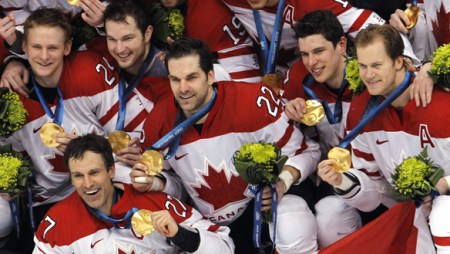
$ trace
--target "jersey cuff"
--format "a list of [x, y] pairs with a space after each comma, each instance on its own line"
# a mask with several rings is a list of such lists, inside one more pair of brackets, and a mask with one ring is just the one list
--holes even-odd
[[[344, 183], [344, 178], [347, 178], [349, 182], [345, 183], [345, 187], [348, 187], [347, 189], [342, 189], [335, 187], [333, 187], [333, 191], [338, 195], [343, 197], [344, 198], [348, 199], [353, 197], [354, 196], [359, 192], [361, 188], [360, 183], [357, 177], [349, 172], [345, 172], [344, 174], [343, 172], [343, 181]], [[347, 186], [347, 184], [350, 184], [350, 186]]]

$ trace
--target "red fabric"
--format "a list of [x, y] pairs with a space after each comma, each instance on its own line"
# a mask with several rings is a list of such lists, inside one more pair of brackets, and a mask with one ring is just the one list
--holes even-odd
[[416, 253], [418, 230], [413, 224], [414, 222], [415, 206], [413, 202], [407, 202], [398, 204], [387, 211], [375, 220], [366, 225], [360, 229], [328, 247], [319, 251], [319, 254], [346, 253], [383, 254], [393, 253], [398, 254]]

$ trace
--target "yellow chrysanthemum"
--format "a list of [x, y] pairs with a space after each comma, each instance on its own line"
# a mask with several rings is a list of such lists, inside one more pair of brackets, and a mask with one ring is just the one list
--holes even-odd
[[4, 153], [6, 154], [0, 154], [0, 189], [4, 191], [14, 188], [17, 184], [17, 178], [19, 170], [19, 169], [22, 165], [22, 160], [8, 153]]
[[432, 78], [435, 83], [439, 85], [443, 85], [444, 83], [448, 88], [450, 85], [450, 44], [445, 44], [440, 47], [436, 49], [432, 56], [431, 69], [429, 72], [429, 74]]
[[0, 110], [4, 111], [0, 120], [0, 136], [4, 137], [8, 137], [17, 130], [19, 130], [25, 124], [26, 120], [27, 112], [24, 107], [17, 94], [13, 92], [6, 92], [1, 95], [0, 104]]
[[168, 18], [168, 22], [171, 33], [170, 36], [171, 34], [172, 39], [176, 40], [183, 36], [184, 32], [184, 18], [180, 10], [176, 9], [176, 10], [171, 11]]
[[351, 58], [347, 60], [346, 73], [345, 79], [347, 80], [349, 84], [349, 88], [354, 94], [358, 94], [362, 92], [365, 88], [364, 85], [361, 80], [359, 73], [359, 69], [357, 59], [353, 58]]

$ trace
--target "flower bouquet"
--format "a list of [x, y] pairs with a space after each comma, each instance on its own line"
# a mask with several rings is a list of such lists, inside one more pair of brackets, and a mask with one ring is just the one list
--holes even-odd
[[431, 69], [428, 73], [431, 78], [433, 79], [434, 83], [438, 85], [446, 88], [450, 88], [450, 42], [449, 44], [445, 44], [440, 47], [436, 49], [432, 56]]
[[[272, 184], [278, 180], [278, 176], [282, 168], [288, 159], [288, 156], [281, 155], [281, 150], [274, 145], [262, 142], [257, 143], [248, 143], [241, 146], [239, 150], [235, 152], [232, 160], [235, 167], [238, 172], [243, 179], [250, 184], [264, 186]], [[269, 210], [268, 212], [263, 212], [263, 222], [272, 222], [272, 214]]]
[[171, 37], [174, 41], [182, 37], [184, 33], [184, 17], [180, 10], [176, 8], [166, 8], [159, 3], [154, 3], [150, 8], [150, 15], [152, 22], [151, 22], [154, 26], [154, 32], [152, 36], [152, 40], [158, 47], [163, 48], [167, 48], [167, 37]]
[[356, 58], [355, 58], [350, 57], [346, 59], [347, 64], [345, 74], [345, 79], [348, 81], [349, 85], [349, 89], [354, 93], [352, 94], [357, 95], [363, 92], [365, 88], [365, 86], [362, 81], [360, 77], [359, 72], [358, 62]]
[[407, 158], [399, 165], [395, 168], [395, 172], [393, 175], [393, 183], [395, 192], [393, 197], [399, 201], [421, 201], [422, 198], [427, 195], [432, 194], [433, 191], [437, 191], [435, 186], [439, 179], [443, 176], [444, 172], [440, 166], [434, 164], [432, 160], [428, 156], [426, 146], [419, 155]]
[[26, 190], [27, 185], [29, 177], [32, 171], [31, 167], [31, 163], [29, 159], [21, 154], [13, 151], [10, 145], [6, 145], [4, 146], [0, 146], [0, 192], [9, 194], [11, 196], [15, 196]]
[[6, 88], [0, 88], [0, 137], [6, 138], [16, 131], [22, 128], [26, 121], [27, 112], [24, 107], [17, 94], [13, 92], [11, 92]]

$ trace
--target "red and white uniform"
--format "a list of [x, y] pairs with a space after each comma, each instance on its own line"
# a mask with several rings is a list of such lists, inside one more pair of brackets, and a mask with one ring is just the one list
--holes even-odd
[[[298, 55], [298, 43], [293, 29], [295, 23], [307, 13], [319, 9], [329, 9], [335, 14], [342, 25], [344, 30], [350, 37], [355, 38], [357, 33], [369, 24], [384, 24], [385, 22], [380, 16], [371, 10], [359, 9], [352, 6], [348, 1], [342, 0], [326, 0], [322, 1], [306, 0], [286, 0], [283, 13], [283, 17], [282, 36], [280, 42], [280, 49], [278, 59], [278, 65], [283, 68], [290, 66]], [[222, 0], [240, 20], [251, 36], [254, 40], [258, 41], [258, 36], [252, 10], [247, 0]], [[259, 10], [263, 29], [266, 36], [270, 41], [273, 31], [278, 3], [274, 6], [268, 7]], [[411, 56], [414, 60], [416, 58], [411, 49], [408, 39], [404, 37], [406, 48], [405, 55]]]
[[419, 0], [417, 5], [420, 9], [418, 22], [411, 30], [408, 36], [411, 42], [414, 51], [420, 60], [429, 60], [429, 59], [436, 48], [445, 44], [450, 43], [450, 0]]
[[[326, 247], [356, 230], [361, 226], [361, 219], [357, 210], [349, 206], [337, 197], [333, 195], [319, 199], [315, 205], [317, 225], [318, 225], [318, 242], [320, 248]], [[319, 124], [315, 125], [315, 129], [319, 135], [319, 141], [321, 153], [321, 159], [327, 159], [327, 155], [330, 149], [337, 146], [342, 139], [345, 133], [345, 126], [347, 115], [353, 95], [353, 93], [347, 88], [342, 96], [342, 118], [340, 122], [332, 125], [325, 116]], [[300, 60], [295, 62], [291, 68], [285, 73], [283, 98], [287, 100], [291, 100], [299, 97], [307, 100], [309, 99], [305, 94], [303, 86], [303, 79], [308, 73], [302, 61]], [[327, 102], [330, 108], [331, 112], [334, 112], [335, 105], [338, 95], [334, 92], [325, 84], [315, 81], [308, 86], [315, 94], [318, 98]], [[319, 177], [316, 183], [320, 183]], [[308, 135], [308, 131], [304, 132]]]
[[[365, 211], [370, 211], [391, 197], [390, 188], [386, 187], [384, 179], [391, 183], [395, 167], [408, 157], [418, 155], [426, 146], [429, 157], [437, 164], [441, 166], [445, 171], [444, 175], [450, 175], [450, 131], [448, 127], [450, 123], [448, 116], [450, 108], [448, 104], [450, 97], [448, 93], [438, 90], [433, 90], [433, 101], [425, 108], [415, 106], [414, 101], [411, 101], [400, 111], [390, 106], [385, 109], [367, 125], [352, 143], [352, 159], [353, 167], [349, 172], [358, 178], [361, 184], [345, 195], [340, 196], [350, 205]], [[450, 203], [449, 196], [445, 195], [436, 198], [433, 202], [433, 208], [430, 217], [430, 226], [434, 237], [442, 237], [447, 243], [445, 247], [441, 246], [445, 250], [450, 250], [448, 229], [450, 225], [450, 221], [447, 216], [442, 216], [443, 213], [448, 215], [450, 211]], [[360, 120], [370, 95], [366, 92], [353, 99], [348, 117], [347, 130], [352, 130]], [[419, 253], [429, 253], [425, 250], [431, 246], [424, 246], [424, 250]]]
[[[337, 146], [344, 136], [345, 130], [345, 126], [347, 115], [353, 95], [351, 91], [347, 88], [342, 97], [342, 117], [341, 122], [331, 125], [326, 116], [323, 119], [320, 123], [315, 126], [320, 136], [320, 144], [323, 158], [326, 158], [329, 150], [333, 147]], [[297, 61], [286, 73], [285, 86], [285, 90], [283, 94], [283, 97], [288, 100], [294, 99], [298, 97], [308, 100], [309, 99], [305, 94], [303, 87], [304, 72], [307, 72], [302, 61]], [[318, 98], [327, 102], [332, 112], [334, 112], [335, 104], [338, 96], [325, 84], [314, 81], [313, 83], [308, 86], [317, 96]]]
[[[103, 128], [97, 120], [97, 115], [105, 110], [105, 102], [109, 100], [108, 93], [117, 83], [117, 74], [109, 69], [107, 62], [97, 54], [83, 52], [72, 55], [64, 60], [64, 65], [59, 84], [64, 100], [64, 111], [62, 125], [66, 133], [73, 133], [79, 135], [91, 133], [104, 134]], [[47, 116], [39, 101], [21, 97], [25, 107], [28, 112], [27, 122], [23, 128], [17, 131], [9, 138], [1, 143], [12, 143], [14, 151], [27, 152], [33, 163], [37, 185], [33, 186], [34, 200], [34, 205], [54, 203], [69, 195], [72, 190], [69, 175], [65, 168], [63, 160], [63, 154], [55, 148], [46, 147], [41, 141], [39, 131], [42, 125], [48, 122], [52, 122], [51, 118]], [[57, 100], [49, 106], [54, 113]]]
[[224, 4], [219, 1], [187, 0], [187, 13], [185, 16], [185, 36], [203, 40], [208, 46], [211, 51], [217, 53], [218, 61], [221, 66], [230, 74], [232, 80], [238, 81], [255, 82], [259, 82], [261, 78], [257, 56], [253, 47], [253, 43], [245, 29], [237, 18]]
[[[217, 98], [203, 125], [201, 135], [194, 127], [190, 127], [182, 134], [180, 144], [174, 157], [166, 161], [168, 168], [173, 168], [183, 182], [196, 208], [207, 218], [213, 222], [222, 225], [228, 225], [241, 215], [248, 203], [252, 202], [253, 194], [247, 189], [248, 185], [239, 175], [232, 162], [233, 155], [243, 144], [261, 142], [274, 143], [281, 148], [281, 153], [290, 157], [286, 164], [298, 169], [301, 173], [301, 182], [314, 172], [320, 155], [317, 144], [303, 136], [301, 132], [291, 124], [287, 117], [283, 112], [279, 100], [275, 99], [274, 92], [268, 87], [251, 84], [234, 82], [219, 82]], [[302, 198], [291, 195], [285, 195], [279, 205], [277, 239], [277, 248], [291, 253], [312, 253], [317, 248], [316, 237], [316, 227], [313, 215]], [[156, 106], [147, 119], [144, 126], [146, 137], [144, 147], [151, 145], [168, 132], [173, 129], [177, 111], [173, 96]], [[295, 243], [286, 240], [294, 238]]]
[[[39, 226], [34, 239], [36, 244], [33, 254], [54, 253], [112, 253], [181, 253], [179, 248], [167, 242], [165, 237], [156, 232], [145, 236], [140, 235], [132, 229], [115, 228], [109, 223], [99, 219], [87, 209], [86, 205], [75, 191], [67, 198], [51, 208]], [[199, 247], [195, 253], [233, 253], [234, 245], [229, 235], [229, 228], [215, 225], [202, 217], [200, 213], [176, 199], [166, 194], [153, 192], [147, 193], [140, 193], [136, 191], [129, 185], [124, 185], [124, 194], [112, 208], [110, 217], [121, 220], [131, 208], [146, 209], [152, 211], [168, 210], [177, 223], [182, 227], [198, 229], [201, 239]]]

